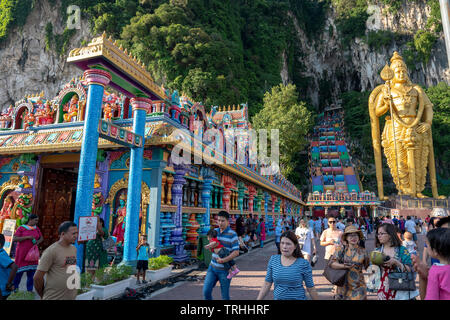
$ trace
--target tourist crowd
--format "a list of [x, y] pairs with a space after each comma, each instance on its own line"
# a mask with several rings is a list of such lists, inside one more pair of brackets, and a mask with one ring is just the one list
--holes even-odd
[[[369, 292], [373, 292], [381, 300], [435, 300], [450, 300], [450, 217], [446, 213], [423, 219], [415, 217], [388, 217], [379, 218], [334, 216], [306, 218], [281, 216], [276, 222], [275, 233], [276, 254], [270, 257], [264, 282], [256, 299], [264, 299], [274, 283], [274, 298], [278, 300], [324, 299], [316, 290], [311, 271], [318, 261], [317, 250], [319, 245], [325, 248], [324, 263], [324, 276], [333, 286], [333, 297], [338, 300], [366, 300]], [[4, 250], [5, 237], [0, 233], [0, 298], [5, 299], [18, 288], [23, 275], [27, 274], [26, 286], [28, 291], [35, 291], [43, 300], [66, 299], [75, 299], [78, 289], [68, 286], [68, 280], [76, 271], [77, 257], [75, 244], [79, 230], [74, 222], [66, 221], [58, 229], [60, 239], [49, 247], [40, 256], [36, 246], [44, 240], [37, 225], [39, 217], [31, 215], [27, 223], [18, 228], [13, 239], [17, 244], [14, 262]], [[221, 211], [218, 215], [218, 228], [211, 229], [208, 235], [209, 244], [205, 247], [212, 251], [212, 259], [207, 271], [203, 287], [203, 297], [207, 300], [212, 299], [212, 290], [219, 281], [222, 298], [229, 299], [231, 280], [240, 272], [234, 260], [241, 252], [248, 251], [257, 246], [263, 248], [267, 231], [265, 220], [254, 215], [237, 218], [235, 231], [230, 226], [229, 212]], [[107, 263], [103, 246], [107, 232], [100, 218], [97, 227], [97, 239], [86, 244], [86, 271], [91, 273]], [[138, 257], [138, 284], [140, 274], [145, 284], [145, 272], [148, 267], [149, 248], [146, 237], [142, 236], [136, 249]], [[366, 250], [367, 236], [375, 231], [375, 248], [371, 253]], [[426, 235], [424, 249], [419, 253], [418, 235]], [[419, 276], [419, 287], [415, 285], [416, 274]], [[74, 270], [68, 273], [68, 267]]]

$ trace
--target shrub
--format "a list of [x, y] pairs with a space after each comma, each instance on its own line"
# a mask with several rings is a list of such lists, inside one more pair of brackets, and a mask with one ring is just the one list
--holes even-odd
[[133, 268], [129, 266], [121, 265], [113, 265], [115, 266], [102, 268], [98, 269], [95, 273], [95, 284], [101, 285], [103, 286], [107, 285], [123, 280], [127, 278], [133, 274]]
[[94, 284], [94, 278], [91, 273], [86, 272], [82, 274], [81, 275], [80, 280], [80, 284], [81, 288], [79, 289], [78, 290], [78, 294], [81, 294], [87, 292], [92, 284]]
[[166, 267], [171, 263], [173, 262], [173, 258], [170, 257], [166, 255], [160, 255], [159, 257], [155, 258], [151, 258], [147, 261], [149, 261], [149, 269], [152, 270], [158, 270]]
[[6, 299], [9, 300], [35, 300], [35, 296], [34, 292], [22, 291], [18, 291], [13, 293]]

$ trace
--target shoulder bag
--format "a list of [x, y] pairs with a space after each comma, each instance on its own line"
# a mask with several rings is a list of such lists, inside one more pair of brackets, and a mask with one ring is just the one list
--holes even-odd
[[115, 242], [114, 240], [109, 234], [108, 237], [102, 241], [102, 243], [103, 249], [107, 251], [108, 250], [112, 248], [113, 246], [114, 248]]
[[[415, 273], [406, 271], [402, 272], [403, 271], [400, 271], [396, 272], [391, 272], [388, 274], [389, 288], [389, 289], [393, 290], [402, 291], [415, 291], [416, 289], [415, 278]], [[400, 255], [400, 253], [397, 254]]]
[[415, 279], [415, 274], [412, 272], [391, 272], [388, 274], [389, 288], [389, 289], [393, 290], [404, 291], [414, 291], [416, 290]]
[[[332, 259], [330, 259], [325, 267], [323, 274], [324, 277], [332, 284], [341, 287], [345, 284], [348, 271], [348, 269], [335, 269], [331, 267]], [[340, 255], [339, 254], [338, 261], [339, 263], [343, 263], [345, 251], [347, 251], [346, 250], [345, 246], [344, 249]]]

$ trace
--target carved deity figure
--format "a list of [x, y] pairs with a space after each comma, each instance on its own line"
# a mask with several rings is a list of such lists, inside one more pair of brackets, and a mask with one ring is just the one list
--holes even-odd
[[19, 187], [25, 189], [32, 188], [32, 187], [29, 183], [29, 177], [25, 175], [23, 176], [22, 176], [21, 180], [21, 184], [19, 184]]
[[13, 200], [11, 196], [7, 196], [4, 201], [3, 205], [0, 211], [0, 232], [2, 232], [4, 221], [11, 218], [11, 214], [13, 205]]
[[[422, 88], [418, 84], [413, 84], [409, 78], [406, 65], [398, 53], [394, 51], [390, 67], [386, 65], [381, 74], [382, 79], [387, 83], [378, 86], [372, 92], [369, 98], [369, 108], [371, 120], [372, 134], [378, 185], [380, 199], [384, 199], [381, 161], [381, 145], [382, 146], [395, 184], [400, 195], [408, 195], [419, 198], [426, 197], [421, 193], [425, 188], [427, 165], [429, 170], [433, 193], [433, 197], [438, 198], [431, 129], [433, 114], [433, 105]], [[385, 126], [380, 139], [379, 118], [387, 113]]]
[[47, 101], [46, 101], [42, 108], [36, 110], [36, 113], [37, 125], [41, 125], [52, 124], [54, 121], [54, 116], [55, 112], [51, 106], [51, 102]]
[[7, 109], [0, 114], [0, 128], [7, 128], [11, 125], [12, 121], [13, 106], [11, 104]]
[[108, 121], [112, 121], [111, 120], [113, 116], [114, 111], [111, 105], [112, 104], [106, 103], [103, 110], [104, 112], [104, 119]]
[[94, 216], [98, 216], [101, 214], [103, 207], [104, 198], [101, 192], [100, 192], [93, 194], [92, 208], [92, 212]]
[[72, 122], [76, 121], [79, 109], [79, 99], [77, 94], [74, 94], [69, 102], [63, 107], [63, 111], [67, 112], [63, 116], [64, 118], [64, 122]]
[[32, 110], [30, 113], [26, 108], [21, 116], [23, 125], [23, 130], [28, 130], [30, 126], [31, 127], [34, 126], [35, 122], [35, 117]]
[[15, 218], [17, 222], [17, 226], [20, 226], [27, 223], [28, 221], [28, 216], [31, 214], [32, 210], [32, 201], [33, 197], [32, 194], [21, 194], [18, 198], [17, 202], [18, 202], [16, 211], [15, 212]]
[[96, 172], [94, 182], [94, 189], [100, 188], [101, 186], [101, 181], [100, 183], [101, 179], [100, 177]]
[[120, 196], [119, 201], [119, 206], [115, 214], [114, 215], [116, 218], [115, 226], [113, 232], [113, 237], [114, 235], [117, 239], [116, 243], [118, 244], [122, 244], [124, 240], [125, 225], [126, 209], [126, 205], [127, 197], [126, 193], [122, 193]]

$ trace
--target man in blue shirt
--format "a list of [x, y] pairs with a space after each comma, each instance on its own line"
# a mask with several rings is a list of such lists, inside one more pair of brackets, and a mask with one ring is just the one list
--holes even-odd
[[6, 300], [7, 298], [14, 289], [13, 283], [16, 273], [18, 269], [17, 265], [16, 265], [3, 248], [5, 242], [5, 238], [3, 234], [0, 234], [0, 300]]
[[219, 228], [214, 229], [218, 232], [217, 240], [231, 253], [227, 257], [221, 258], [215, 253], [213, 251], [211, 262], [208, 268], [203, 288], [203, 295], [205, 300], [212, 300], [212, 291], [218, 281], [220, 282], [221, 294], [223, 300], [230, 300], [229, 294], [229, 290], [231, 282], [231, 279], [227, 279], [228, 272], [223, 265], [223, 263], [228, 262], [235, 258], [239, 255], [239, 241], [236, 233], [229, 226], [229, 214], [225, 211], [220, 211], [218, 214], [218, 222]]

